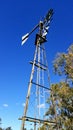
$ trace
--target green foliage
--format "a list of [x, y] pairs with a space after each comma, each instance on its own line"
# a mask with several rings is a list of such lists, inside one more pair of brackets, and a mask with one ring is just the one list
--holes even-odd
[[[2, 123], [2, 119], [0, 117], [0, 126]], [[2, 130], [1, 126], [0, 129], [1, 130]]]
[[[1, 127], [0, 126], [0, 130], [12, 130], [12, 128], [10, 127], [8, 127], [4, 129]], [[0, 117], [0, 124], [2, 124], [2, 119]]]
[[68, 52], [69, 53], [65, 53], [59, 54], [59, 52], [53, 63], [54, 68], [54, 72], [59, 75], [65, 75], [63, 76], [64, 78], [62, 83], [62, 81], [56, 84], [52, 84], [51, 87], [50, 97], [47, 101], [47, 103], [51, 104], [49, 106], [49, 107], [48, 111], [44, 114], [47, 116], [48, 116], [49, 120], [55, 121], [57, 123], [53, 126], [54, 125], [50, 124], [49, 129], [52, 130], [73, 130], [73, 83], [72, 85], [73, 81], [73, 44], [69, 47]]
[[2, 119], [0, 117], [0, 124], [1, 126]]
[[44, 125], [43, 125], [39, 128], [37, 129], [39, 130], [47, 130], [48, 126]]
[[54, 68], [54, 72], [60, 74], [58, 75], [63, 75], [64, 74], [68, 80], [72, 81], [73, 83], [73, 44], [69, 47], [67, 55], [66, 53], [58, 53], [53, 63]]
[[12, 130], [11, 127], [7, 127], [6, 130]]
[[0, 127], [0, 130], [12, 130], [12, 128], [10, 127], [8, 127], [4, 129]]

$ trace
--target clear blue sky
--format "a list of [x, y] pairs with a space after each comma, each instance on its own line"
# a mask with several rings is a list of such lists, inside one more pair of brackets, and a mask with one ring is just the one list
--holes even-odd
[[57, 77], [53, 77], [52, 72], [52, 62], [57, 52], [65, 52], [69, 46], [73, 41], [73, 0], [0, 0], [0, 116], [2, 119], [2, 127], [12, 126], [13, 130], [19, 130], [20, 128], [21, 121], [18, 120], [18, 117], [22, 116], [23, 112], [23, 104], [25, 101], [25, 97], [27, 89], [27, 85], [29, 80], [31, 70], [31, 66], [29, 63], [30, 60], [33, 59], [34, 49], [35, 34], [31, 35], [31, 36], [28, 40], [24, 46], [21, 46], [21, 37], [32, 29], [42, 18], [47, 12], [50, 8], [54, 8], [54, 12], [53, 19], [50, 26], [49, 33], [47, 37], [48, 41], [45, 45], [47, 55], [47, 59], [49, 64], [49, 68], [51, 76], [51, 81], [53, 82], [57, 82]]

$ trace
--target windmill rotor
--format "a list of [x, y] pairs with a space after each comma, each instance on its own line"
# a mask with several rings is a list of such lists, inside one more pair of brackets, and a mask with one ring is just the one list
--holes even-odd
[[45, 20], [40, 21], [39, 24], [38, 24], [28, 33], [23, 36], [22, 37], [22, 41], [21, 45], [23, 45], [28, 39], [31, 34], [39, 27], [39, 32], [40, 34], [43, 38], [46, 37], [46, 36], [48, 32], [49, 26], [50, 28], [50, 23], [53, 13], [53, 9], [50, 9], [46, 15], [47, 16], [43, 19]]

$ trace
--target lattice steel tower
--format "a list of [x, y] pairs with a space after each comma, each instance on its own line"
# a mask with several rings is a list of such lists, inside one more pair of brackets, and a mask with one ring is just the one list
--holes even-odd
[[33, 30], [22, 37], [22, 46], [24, 43], [35, 29], [39, 28], [39, 31], [37, 35], [36, 33], [35, 44], [35, 50], [34, 57], [33, 61], [29, 62], [32, 64], [32, 68], [29, 82], [28, 87], [27, 95], [25, 105], [24, 112], [22, 118], [18, 118], [21, 120], [22, 120], [21, 130], [24, 130], [26, 128], [27, 130], [30, 129], [30, 125], [29, 123], [30, 121], [33, 129], [34, 130], [38, 130], [38, 128], [40, 128], [43, 124], [45, 129], [46, 126], [46, 130], [47, 130], [49, 122], [50, 123], [54, 123], [52, 122], [51, 122], [46, 118], [45, 113], [46, 112], [48, 108], [48, 104], [46, 102], [49, 96], [50, 88], [50, 80], [48, 66], [46, 56], [44, 44], [46, 41], [47, 43], [46, 36], [47, 35], [50, 24], [51, 18], [53, 14], [53, 10], [51, 9], [50, 9], [47, 14], [43, 21], [40, 21], [39, 24], [34, 27]]

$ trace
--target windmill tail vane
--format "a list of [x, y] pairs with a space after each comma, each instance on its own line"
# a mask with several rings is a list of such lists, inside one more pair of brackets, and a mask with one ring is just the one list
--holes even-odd
[[29, 34], [28, 32], [27, 35], [26, 33], [23, 37], [22, 35], [22, 41], [21, 45], [22, 45], [28, 40]]

